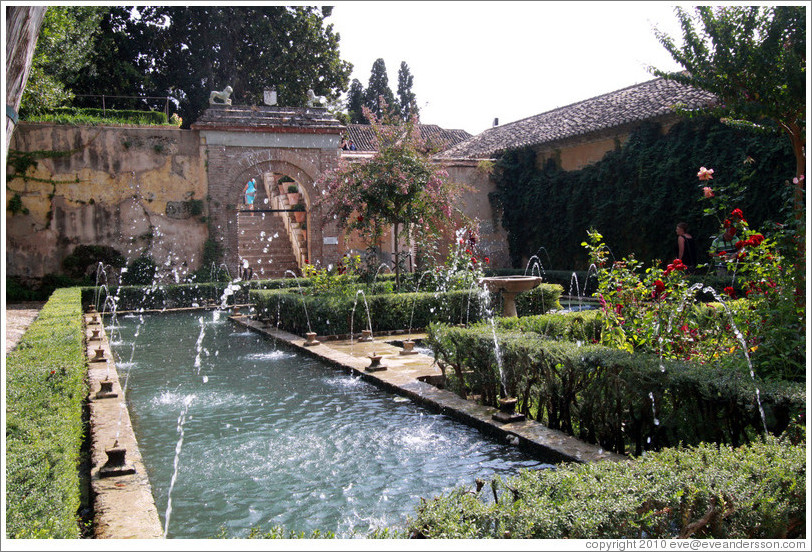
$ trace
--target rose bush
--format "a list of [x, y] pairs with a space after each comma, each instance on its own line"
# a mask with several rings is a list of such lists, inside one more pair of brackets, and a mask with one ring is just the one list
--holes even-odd
[[[796, 297], [800, 282], [798, 272], [786, 254], [787, 249], [793, 251], [790, 240], [783, 239], [781, 225], [776, 225], [776, 232], [764, 234], [751, 229], [741, 209], [733, 208], [726, 212], [722, 225], [735, 228], [739, 240], [736, 244], [738, 254], [727, 260], [729, 272], [745, 295], [739, 299], [733, 286], [712, 290], [700, 283], [691, 285], [685, 274], [685, 265], [677, 258], [663, 269], [653, 267], [645, 269], [631, 256], [608, 265], [609, 251], [597, 230], [588, 231], [589, 241], [581, 243], [589, 250], [590, 261], [598, 270], [598, 291], [603, 329], [600, 340], [602, 344], [630, 351], [650, 352], [668, 358], [739, 365], [746, 358], [760, 376], [796, 380], [803, 379], [805, 371], [804, 304]], [[696, 300], [699, 291], [711, 291], [717, 302], [704, 304]], [[702, 167], [697, 175], [702, 183], [712, 179], [713, 170]], [[702, 194], [707, 199], [718, 197], [705, 185]], [[726, 206], [725, 197], [717, 205]]]

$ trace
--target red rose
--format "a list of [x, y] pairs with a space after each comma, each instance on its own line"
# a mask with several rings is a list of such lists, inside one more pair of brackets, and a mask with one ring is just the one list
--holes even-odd
[[663, 281], [658, 279], [654, 281], [654, 297], [657, 298], [664, 292], [666, 288], [664, 283], [662, 282]]
[[723, 291], [729, 296], [734, 299], [736, 298], [736, 294], [734, 288], [730, 286], [726, 286]]

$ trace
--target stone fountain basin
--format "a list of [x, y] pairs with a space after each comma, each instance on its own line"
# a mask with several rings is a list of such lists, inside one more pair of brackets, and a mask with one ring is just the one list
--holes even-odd
[[490, 291], [495, 292], [501, 291], [511, 293], [517, 293], [531, 290], [539, 285], [542, 281], [541, 277], [535, 276], [528, 276], [517, 275], [513, 276], [486, 277], [480, 279], [480, 283], [486, 286]]

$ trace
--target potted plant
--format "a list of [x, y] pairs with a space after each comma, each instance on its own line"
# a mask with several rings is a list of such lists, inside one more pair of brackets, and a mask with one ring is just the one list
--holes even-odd
[[299, 202], [299, 203], [294, 204], [291, 208], [293, 212], [294, 217], [297, 223], [303, 223], [306, 218], [306, 207], [304, 203]]
[[286, 194], [289, 183], [296, 182], [292, 178], [284, 174], [278, 181], [279, 194], [282, 195]]
[[287, 187], [287, 198], [290, 205], [294, 205], [298, 203], [300, 198], [300, 194], [297, 186], [294, 182]]

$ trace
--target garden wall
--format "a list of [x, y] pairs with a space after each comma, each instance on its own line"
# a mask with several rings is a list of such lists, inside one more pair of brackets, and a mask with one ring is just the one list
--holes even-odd
[[198, 133], [170, 127], [110, 127], [20, 123], [14, 134], [9, 153], [8, 174], [25, 174], [7, 181], [7, 275], [38, 279], [48, 273], [60, 273], [62, 260], [78, 245], [108, 245], [119, 251], [130, 261], [146, 253], [165, 269], [182, 273], [198, 268], [200, 254], [208, 234], [203, 212], [207, 191], [206, 167], [200, 153]]

